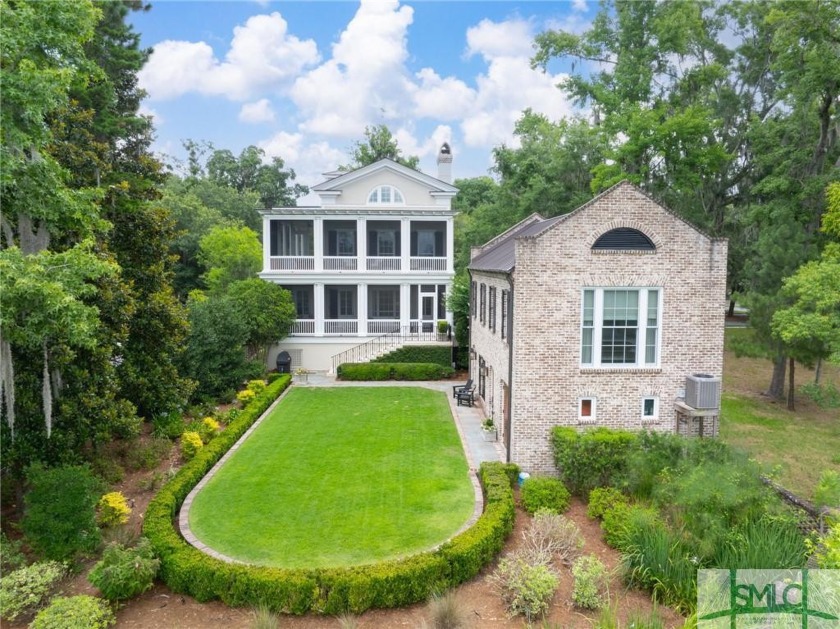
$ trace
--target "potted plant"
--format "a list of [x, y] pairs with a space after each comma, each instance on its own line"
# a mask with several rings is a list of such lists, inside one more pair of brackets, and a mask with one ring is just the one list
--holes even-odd
[[492, 418], [488, 418], [483, 421], [482, 426], [485, 441], [497, 441], [497, 431], [494, 422]]
[[302, 367], [300, 367], [295, 370], [294, 375], [298, 382], [308, 382], [309, 371]]
[[437, 333], [439, 341], [443, 341], [448, 340], [448, 335], [450, 331], [450, 326], [448, 322], [444, 320], [439, 320], [437, 323]]

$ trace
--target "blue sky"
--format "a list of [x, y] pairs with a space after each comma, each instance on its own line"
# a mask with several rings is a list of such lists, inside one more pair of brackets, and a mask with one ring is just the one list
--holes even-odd
[[494, 145], [513, 143], [512, 127], [523, 110], [529, 107], [555, 120], [574, 113], [574, 107], [554, 85], [564, 77], [560, 66], [547, 73], [529, 69], [533, 35], [552, 27], [579, 32], [587, 26], [597, 8], [592, 0], [570, 0], [566, 2], [400, 2], [396, 0], [279, 2], [244, 0], [224, 2], [156, 0], [149, 12], [131, 16], [144, 45], [155, 50], [140, 76], [140, 85], [149, 92], [142, 111], [154, 116], [157, 136], [155, 151], [183, 158], [182, 139], [205, 140], [237, 152], [252, 143], [281, 158], [298, 173], [298, 181], [311, 186], [321, 181], [320, 174], [347, 162], [352, 143], [362, 139], [365, 125], [387, 123], [405, 153], [421, 156], [420, 169], [434, 175], [436, 150], [444, 140], [453, 145], [453, 175], [457, 178], [487, 174]]

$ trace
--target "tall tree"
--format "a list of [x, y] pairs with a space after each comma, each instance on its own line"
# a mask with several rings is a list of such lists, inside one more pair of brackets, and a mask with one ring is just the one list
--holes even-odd
[[[92, 290], [91, 282], [115, 271], [96, 253], [92, 238], [103, 226], [94, 203], [97, 193], [89, 189], [74, 189], [67, 185], [68, 173], [46, 150], [52, 138], [47, 119], [68, 103], [71, 84], [93, 80], [99, 74], [85, 56], [84, 45], [92, 36], [99, 13], [91, 3], [33, 2], [22, 1], [0, 5], [0, 55], [2, 59], [3, 106], [0, 110], [0, 157], [3, 164], [0, 183], [3, 205], [0, 265], [3, 270], [4, 297], [0, 303], [0, 353], [2, 360], [3, 413], [9, 432], [3, 442], [5, 454], [28, 451], [19, 443], [15, 450], [14, 427], [24, 428], [28, 439], [33, 433], [50, 438], [53, 426], [53, 397], [60, 379], [54, 376], [56, 354], [71, 355], [74, 349], [94, 346], [98, 319], [96, 309], [83, 302]], [[24, 461], [13, 455], [11, 464], [19, 475]], [[33, 402], [33, 389], [41, 393], [40, 409]], [[75, 315], [63, 325], [59, 322], [70, 313]], [[36, 426], [39, 420], [45, 428], [41, 433]]]
[[207, 161], [206, 168], [209, 180], [221, 186], [231, 188], [239, 193], [250, 192], [256, 193], [263, 208], [294, 206], [297, 198], [306, 194], [309, 190], [301, 184], [292, 184], [296, 175], [292, 169], [286, 170], [284, 161], [279, 157], [273, 157], [270, 161], [266, 159], [265, 152], [257, 146], [247, 146], [236, 158], [230, 150], [214, 150]]
[[383, 159], [387, 158], [413, 169], [418, 169], [419, 157], [415, 156], [404, 156], [390, 130], [385, 124], [365, 127], [365, 139], [355, 143], [351, 151], [351, 164], [342, 167], [342, 170], [354, 170], [371, 164]]
[[203, 277], [209, 291], [218, 294], [223, 294], [233, 282], [254, 278], [262, 266], [262, 247], [257, 234], [246, 227], [223, 227], [219, 226], [212, 229], [202, 238], [200, 244], [199, 259], [208, 270]]

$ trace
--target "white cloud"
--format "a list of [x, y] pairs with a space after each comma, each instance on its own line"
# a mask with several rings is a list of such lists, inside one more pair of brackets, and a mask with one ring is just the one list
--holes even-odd
[[432, 68], [425, 68], [416, 74], [421, 84], [414, 90], [413, 95], [415, 107], [414, 114], [419, 117], [436, 118], [442, 120], [455, 120], [460, 118], [471, 109], [475, 100], [475, 91], [468, 87], [462, 80], [452, 77], [441, 78]]
[[573, 0], [572, 5], [573, 10], [577, 12], [588, 12], [588, 5], [587, 0]]
[[244, 25], [235, 27], [232, 41], [224, 61], [219, 61], [208, 43], [167, 40], [157, 44], [147, 64], [139, 73], [140, 86], [147, 91], [152, 99], [160, 100], [171, 99], [190, 92], [212, 95], [220, 95], [235, 100], [244, 100], [256, 93], [266, 90], [275, 90], [288, 84], [306, 68], [318, 62], [320, 58], [314, 41], [300, 39], [288, 33], [288, 24], [277, 11], [268, 15], [259, 15], [249, 18]]
[[252, 103], [246, 103], [241, 108], [238, 117], [240, 121], [248, 123], [255, 123], [272, 122], [275, 118], [275, 114], [268, 99], [264, 98]]
[[159, 112], [154, 109], [149, 107], [145, 104], [141, 104], [138, 109], [138, 113], [139, 115], [152, 118], [152, 123], [154, 127], [159, 127], [165, 123], [164, 117], [159, 114]]
[[408, 57], [407, 42], [407, 30], [413, 19], [413, 9], [407, 6], [399, 6], [398, 0], [362, 0], [359, 9], [332, 49], [332, 58], [313, 70], [297, 79], [291, 91], [291, 97], [303, 114], [302, 130], [335, 137], [356, 138], [361, 136], [365, 126], [375, 121], [392, 120], [406, 113], [406, 104], [414, 88], [406, 75], [405, 62]]
[[531, 45], [533, 34], [529, 23], [519, 18], [496, 23], [484, 20], [467, 32], [469, 54], [480, 54], [488, 64], [487, 72], [476, 78], [477, 87], [474, 106], [462, 120], [461, 127], [466, 145], [476, 147], [491, 147], [503, 142], [512, 143], [514, 125], [527, 107], [552, 119], [559, 119], [572, 113], [572, 105], [555, 85], [565, 77], [530, 68], [530, 56], [534, 53]]
[[[311, 186], [321, 182], [325, 171], [333, 170], [349, 160], [347, 153], [332, 146], [325, 141], [313, 142], [302, 133], [292, 133], [281, 131], [266, 140], [259, 142], [258, 146], [264, 150], [267, 157], [282, 157], [287, 167], [294, 168], [296, 175], [296, 182]], [[305, 204], [317, 203], [317, 195], [313, 198], [307, 197], [298, 203]]]
[[532, 46], [533, 34], [530, 24], [522, 19], [513, 19], [500, 22], [493, 22], [488, 19], [484, 19], [476, 26], [467, 30], [467, 55], [479, 54], [487, 59], [502, 57], [529, 57], [534, 51]]

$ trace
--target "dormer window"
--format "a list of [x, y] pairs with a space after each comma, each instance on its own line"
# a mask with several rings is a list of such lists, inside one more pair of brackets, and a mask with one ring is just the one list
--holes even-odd
[[368, 205], [400, 205], [404, 204], [404, 199], [400, 191], [395, 187], [388, 185], [382, 185], [372, 190], [369, 195], [368, 200]]

